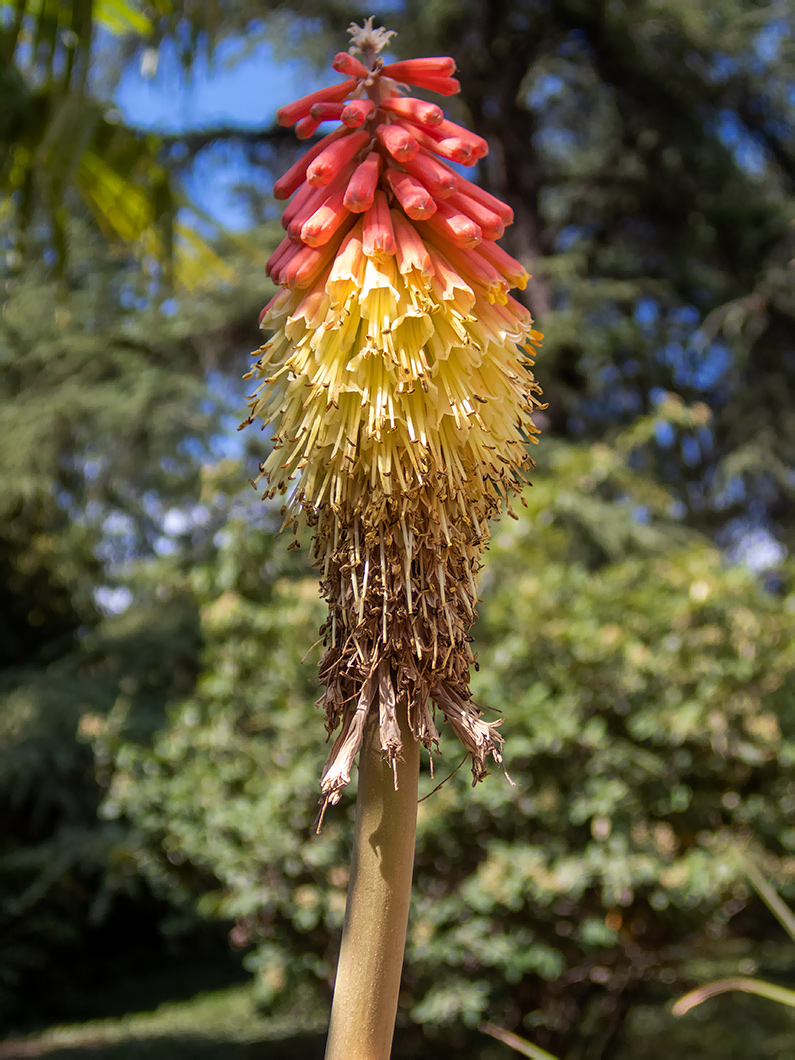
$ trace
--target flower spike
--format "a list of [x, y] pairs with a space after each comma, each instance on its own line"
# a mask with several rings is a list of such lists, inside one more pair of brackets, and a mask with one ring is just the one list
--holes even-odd
[[485, 722], [469, 691], [470, 647], [481, 558], [489, 538], [488, 524], [523, 486], [532, 463], [525, 449], [538, 433], [531, 414], [540, 406], [529, 353], [541, 340], [526, 309], [508, 293], [527, 284], [528, 272], [496, 243], [514, 217], [510, 207], [454, 172], [443, 159], [472, 165], [488, 150], [485, 140], [446, 119], [440, 106], [404, 94], [407, 83], [448, 96], [458, 91], [454, 61], [444, 56], [383, 64], [379, 56], [393, 34], [366, 24], [351, 27], [351, 50], [334, 56], [333, 68], [349, 79], [281, 109], [279, 123], [295, 125], [298, 137], [310, 135], [323, 120], [340, 123], [273, 185], [275, 198], [293, 198], [284, 211], [285, 238], [268, 261], [267, 272], [282, 289], [263, 310], [261, 325], [271, 336], [258, 353], [252, 372], [261, 382], [250, 403], [250, 417], [273, 425], [276, 444], [260, 468], [268, 498], [283, 496], [285, 521], [298, 534], [308, 525], [329, 615], [323, 630], [326, 650], [319, 667], [327, 729], [335, 736], [321, 780], [322, 805], [335, 804], [348, 781], [370, 715], [376, 716], [383, 755], [394, 764], [404, 753], [394, 705], [405, 703], [412, 737], [434, 751], [440, 715], [470, 754], [474, 780], [485, 777], [489, 758], [500, 764], [502, 741], [494, 722]]

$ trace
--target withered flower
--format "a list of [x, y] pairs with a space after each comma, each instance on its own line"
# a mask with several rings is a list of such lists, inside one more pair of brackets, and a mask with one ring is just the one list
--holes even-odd
[[460, 176], [444, 160], [472, 166], [487, 153], [486, 141], [450, 121], [436, 105], [405, 95], [407, 84], [449, 96], [459, 91], [452, 58], [425, 58], [384, 65], [378, 54], [391, 36], [369, 20], [364, 27], [351, 26], [352, 48], [332, 61], [345, 80], [282, 108], [277, 119], [307, 139], [327, 120], [339, 123], [275, 183], [276, 198], [292, 198], [281, 220], [288, 233], [269, 261], [268, 272], [281, 289], [264, 310], [259, 323], [273, 335], [258, 352], [250, 375], [262, 380], [250, 403], [250, 417], [273, 425], [273, 451], [261, 467], [268, 497], [285, 496], [283, 515], [295, 532], [311, 526], [315, 561], [329, 609], [320, 674], [328, 730], [337, 734], [320, 782], [324, 805], [336, 803], [350, 776], [369, 712], [377, 711], [382, 752], [394, 765], [403, 752], [395, 705], [404, 699], [412, 734], [430, 751], [439, 743], [434, 707], [438, 708], [469, 752], [475, 781], [485, 776], [487, 755], [501, 763], [501, 738], [472, 701], [468, 683], [478, 575], [492, 517], [522, 488], [530, 461], [525, 448], [538, 432], [531, 418], [540, 393], [531, 371], [533, 347], [541, 339], [527, 310], [508, 293], [528, 281], [526, 270], [495, 243], [513, 218], [511, 208]]

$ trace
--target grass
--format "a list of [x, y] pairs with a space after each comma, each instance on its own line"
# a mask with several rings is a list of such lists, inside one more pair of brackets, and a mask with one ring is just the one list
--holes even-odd
[[[198, 993], [187, 1000], [165, 1000], [148, 1011], [55, 1026], [39, 1032], [16, 1036], [0, 1044], [0, 1060], [45, 1057], [49, 1060], [294, 1060], [322, 1060], [327, 1013], [302, 1014], [295, 1012], [278, 1018], [265, 1016], [256, 1007], [252, 980]], [[611, 1060], [670, 1060], [671, 1055], [704, 1060], [791, 1060], [795, 1055], [795, 1015], [792, 1010], [759, 997], [725, 995], [712, 999], [678, 1020], [672, 1015], [669, 1004], [639, 1005], [632, 1010], [623, 1040]], [[476, 1057], [480, 1060], [508, 1060], [518, 1054], [480, 1033], [455, 1049], [423, 1044], [414, 1036], [405, 1037], [405, 1029], [397, 1034], [395, 1057]]]
[[15, 1060], [28, 1057], [48, 1057], [52, 1060], [77, 1060], [88, 1055], [95, 1060], [246, 1060], [256, 1057], [271, 1060], [322, 1057], [325, 1027], [314, 1017], [297, 1030], [299, 1020], [294, 1016], [288, 1019], [264, 1018], [256, 1009], [252, 983], [243, 983], [219, 990], [200, 993], [188, 1001], [165, 1001], [150, 1012], [133, 1013], [120, 1017], [52, 1027], [43, 1032], [10, 1039], [0, 1045], [0, 1060]]

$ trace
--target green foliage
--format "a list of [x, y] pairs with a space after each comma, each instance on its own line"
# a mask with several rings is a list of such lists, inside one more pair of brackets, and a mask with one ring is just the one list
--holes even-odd
[[62, 270], [69, 252], [68, 218], [75, 209], [86, 209], [102, 233], [111, 240], [120, 240], [140, 256], [155, 255], [167, 276], [192, 289], [210, 278], [232, 280], [233, 274], [195, 229], [177, 218], [178, 200], [172, 173], [165, 159], [160, 137], [142, 134], [120, 122], [116, 110], [90, 87], [92, 48], [99, 28], [113, 37], [118, 55], [145, 42], [155, 43], [156, 24], [152, 17], [175, 14], [171, 0], [160, 0], [149, 8], [122, 0], [76, 0], [69, 2], [0, 2], [0, 194], [4, 195], [1, 217], [12, 222], [17, 264], [21, 264], [31, 230], [47, 225], [49, 246]]
[[[475, 1027], [485, 1016], [501, 1023], [525, 1012], [542, 1046], [593, 1034], [605, 996], [620, 1005], [648, 991], [677, 989], [705, 951], [729, 962], [754, 953], [757, 933], [776, 934], [764, 909], [753, 901], [733, 848], [749, 844], [763, 852], [766, 870], [786, 881], [795, 856], [793, 765], [795, 754], [792, 675], [795, 670], [795, 600], [767, 594], [744, 570], [726, 566], [714, 549], [667, 519], [665, 497], [628, 471], [619, 454], [633, 446], [626, 436], [613, 447], [548, 447], [554, 474], [539, 475], [519, 522], [503, 522], [495, 536], [483, 585], [476, 696], [505, 714], [506, 764], [515, 786], [496, 775], [474, 790], [460, 773], [420, 805], [415, 896], [404, 981], [414, 1021], [440, 1028]], [[214, 566], [194, 572], [204, 639], [203, 671], [195, 691], [146, 748], [120, 740], [107, 812], [130, 814], [147, 843], [139, 856], [157, 885], [171, 891], [186, 887], [186, 862], [219, 881], [200, 899], [203, 911], [237, 919], [237, 942], [259, 944], [247, 962], [258, 971], [263, 1001], [296, 1004], [312, 978], [328, 986], [344, 905], [348, 802], [329, 816], [319, 837], [312, 834], [323, 749], [309, 685], [312, 667], [299, 661], [322, 617], [312, 575], [286, 567], [284, 544], [234, 524]], [[271, 571], [265, 599], [254, 571]], [[645, 501], [648, 522], [636, 522], [639, 497]]]
[[[223, 520], [209, 499], [199, 518], [177, 538], [182, 555], [163, 559], [165, 513], [200, 496], [199, 468], [186, 446], [199, 445], [218, 422], [222, 405], [207, 406], [204, 373], [212, 361], [193, 339], [213, 305], [183, 306], [180, 316], [139, 308], [148, 280], [129, 260], [99, 245], [84, 225], [71, 225], [72, 256], [66, 273], [71, 290], [68, 302], [59, 301], [57, 284], [44, 265], [30, 263], [23, 276], [0, 275], [5, 295], [0, 322], [0, 413], [6, 434], [0, 462], [3, 490], [0, 502], [0, 800], [4, 822], [0, 848], [0, 1012], [29, 997], [33, 1012], [47, 1007], [29, 988], [34, 974], [40, 988], [56, 993], [70, 982], [67, 953], [78, 953], [87, 936], [115, 910], [120, 895], [139, 902], [150, 918], [152, 902], [125, 848], [126, 829], [96, 816], [108, 778], [108, 760], [87, 741], [105, 726], [115, 732], [124, 723], [140, 738], [162, 723], [165, 703], [185, 696], [192, 688], [198, 663], [199, 633], [195, 602], [179, 585], [192, 550], [204, 549]], [[105, 614], [102, 594], [128, 594], [136, 606], [122, 614]], [[133, 585], [129, 576], [133, 564], [140, 565]]]
[[[792, 212], [792, 18], [781, 8], [746, 0], [550, 4], [410, 1], [385, 8], [384, 21], [400, 31], [395, 54], [454, 54], [464, 93], [445, 105], [489, 139], [493, 151], [478, 177], [517, 211], [507, 248], [533, 264], [529, 303], [548, 337], [537, 367], [550, 403], [527, 511], [499, 526], [484, 573], [477, 697], [503, 712], [508, 772], [473, 790], [460, 772], [420, 806], [417, 884], [403, 1001], [429, 1036], [487, 1055], [474, 1027], [486, 1016], [570, 1060], [667, 1052], [718, 1057], [792, 1053], [791, 1026], [777, 1013], [771, 1039], [747, 1000], [720, 1008], [725, 1034], [694, 1021], [675, 1030], [660, 1003], [694, 983], [737, 973], [787, 983], [792, 957], [772, 916], [750, 889], [736, 852], [744, 849], [790, 901], [793, 875], [793, 598], [786, 564], [762, 584], [719, 551], [759, 527], [792, 546], [793, 375], [789, 223]], [[280, 231], [270, 202], [249, 191], [261, 228], [208, 245], [182, 227], [172, 268], [203, 293], [161, 305], [166, 277], [149, 255], [172, 250], [176, 203], [171, 180], [212, 143], [242, 143], [264, 178], [284, 166], [286, 132], [277, 128], [189, 130], [169, 138], [142, 136], [107, 113], [111, 86], [86, 79], [97, 58], [117, 68], [169, 37], [186, 65], [220, 39], [270, 40], [276, 53], [325, 60], [341, 48], [347, 23], [371, 13], [359, 4], [305, 1], [297, 14], [279, 4], [234, 0], [224, 5], [2, 3], [0, 82], [0, 421], [0, 813], [0, 1004], [38, 1013], [91, 963], [90, 933], [121, 908], [131, 934], [114, 936], [116, 952], [159, 916], [150, 887], [176, 911], [169, 922], [199, 934], [194, 911], [228, 925], [255, 976], [259, 999], [302, 1016], [327, 997], [343, 910], [353, 792], [313, 835], [324, 732], [312, 702], [320, 607], [314, 574], [276, 535], [278, 516], [240, 488], [264, 453], [258, 437], [244, 466], [224, 458], [228, 415], [241, 419], [244, 354], [256, 343], [255, 314], [269, 296], [262, 266]], [[423, 783], [426, 794], [458, 764], [456, 754]], [[122, 590], [130, 607], [115, 614], [107, 593]], [[112, 42], [92, 31], [111, 17]], [[231, 1048], [221, 1029], [207, 1051]]]

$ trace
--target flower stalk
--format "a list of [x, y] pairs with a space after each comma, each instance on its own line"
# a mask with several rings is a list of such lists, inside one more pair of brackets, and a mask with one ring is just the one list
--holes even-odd
[[[419, 745], [432, 752], [439, 746], [438, 718], [447, 723], [469, 753], [474, 783], [486, 777], [488, 760], [502, 763], [499, 721], [485, 721], [469, 690], [478, 573], [489, 538], [489, 523], [525, 485], [540, 393], [530, 368], [540, 338], [527, 311], [509, 292], [530, 279], [524, 267], [496, 244], [514, 215], [508, 206], [460, 176], [448, 162], [472, 166], [488, 152], [486, 141], [448, 120], [439, 106], [408, 96], [408, 84], [449, 97], [460, 89], [451, 57], [435, 57], [384, 64], [379, 54], [392, 36], [368, 22], [351, 28], [351, 52], [337, 54], [332, 65], [348, 79], [282, 108], [277, 119], [307, 139], [326, 121], [341, 122], [274, 183], [274, 197], [293, 200], [284, 211], [285, 237], [268, 262], [267, 273], [280, 288], [259, 319], [272, 336], [255, 354], [249, 419], [272, 425], [272, 451], [260, 467], [265, 499], [283, 498], [282, 515], [297, 536], [309, 526], [321, 591], [329, 606], [320, 671], [327, 731], [335, 737], [320, 781], [322, 812], [339, 801], [360, 753], [355, 856], [328, 1056], [380, 1060], [389, 1053], [402, 960], [413, 854]], [[353, 1037], [366, 1029], [368, 1046], [353, 1050]]]
[[275, 184], [274, 196], [293, 199], [284, 212], [285, 238], [269, 260], [267, 272], [281, 289], [262, 313], [261, 326], [272, 331], [249, 374], [261, 381], [250, 401], [251, 416], [273, 425], [273, 451], [261, 466], [266, 498], [285, 497], [282, 513], [297, 534], [308, 525], [330, 615], [323, 631], [327, 650], [319, 668], [328, 732], [336, 735], [321, 781], [323, 808], [337, 802], [350, 777], [371, 710], [377, 713], [382, 752], [394, 765], [405, 751], [395, 718], [395, 703], [407, 703], [410, 736], [432, 752], [438, 745], [437, 709], [471, 755], [474, 781], [486, 776], [488, 758], [501, 763], [501, 737], [471, 700], [468, 671], [474, 661], [469, 630], [474, 620], [480, 558], [489, 540], [488, 524], [525, 484], [539, 391], [531, 372], [533, 348], [540, 340], [527, 310], [508, 293], [527, 284], [528, 272], [495, 243], [513, 218], [511, 209], [449, 168], [448, 160], [472, 166], [488, 151], [486, 141], [445, 118], [439, 106], [406, 96], [406, 83], [449, 95], [458, 90], [453, 59], [443, 57], [403, 61], [384, 66], [378, 54], [391, 35], [368, 22], [352, 29], [353, 48], [335, 57], [334, 67], [348, 78], [281, 109], [277, 120], [286, 126], [341, 121]]
[[374, 714], [369, 717], [359, 757], [357, 806], [351, 869], [344, 925], [325, 1060], [386, 1060], [390, 1055], [397, 1008], [410, 901], [414, 856], [420, 745], [411, 737], [405, 705], [398, 705], [397, 712], [404, 758], [393, 767], [382, 756], [380, 736]]

